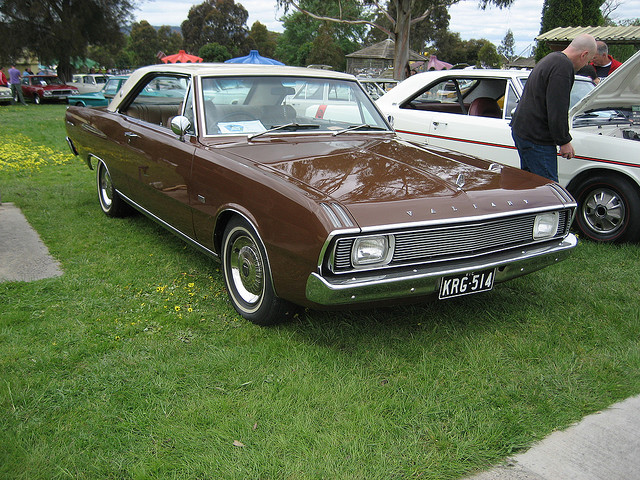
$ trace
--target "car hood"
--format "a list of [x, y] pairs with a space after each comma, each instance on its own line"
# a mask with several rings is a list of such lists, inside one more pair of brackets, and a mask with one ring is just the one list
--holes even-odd
[[463, 219], [480, 215], [497, 215], [561, 204], [556, 188], [548, 186], [548, 180], [513, 168], [492, 164], [486, 161], [440, 149], [428, 149], [393, 138], [350, 139], [279, 143], [266, 142], [231, 147], [234, 153], [254, 162], [257, 167], [285, 179], [320, 202], [336, 202], [347, 208], [360, 227], [446, 220], [453, 218]]
[[631, 58], [626, 61], [611, 74], [603, 80], [589, 93], [574, 105], [570, 112], [571, 117], [591, 111], [620, 108], [640, 104], [640, 52], [636, 52]]

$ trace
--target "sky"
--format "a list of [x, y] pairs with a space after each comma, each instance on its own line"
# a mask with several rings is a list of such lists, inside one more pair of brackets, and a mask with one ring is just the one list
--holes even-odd
[[[513, 31], [515, 42], [515, 54], [527, 56], [539, 32], [543, 0], [514, 0], [512, 7], [505, 9], [490, 7], [483, 11], [478, 8], [478, 0], [462, 0], [450, 8], [450, 31], [460, 33], [462, 40], [479, 39], [487, 39], [499, 47], [509, 28]], [[140, 7], [135, 13], [136, 21], [146, 20], [151, 24], [156, 26], [165, 25], [178, 26], [186, 19], [191, 6], [201, 4], [202, 0], [198, 1], [188, 0], [142, 0]], [[283, 24], [277, 20], [285, 13], [277, 9], [275, 0], [234, 0], [243, 6], [250, 14], [246, 25], [250, 28], [255, 21], [259, 21], [271, 31], [283, 32]], [[611, 16], [616, 21], [631, 18], [640, 18], [640, 2], [636, 0], [622, 0], [620, 7], [615, 10]]]

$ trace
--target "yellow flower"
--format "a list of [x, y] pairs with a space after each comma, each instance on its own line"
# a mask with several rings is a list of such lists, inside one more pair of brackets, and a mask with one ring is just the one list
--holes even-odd
[[175, 311], [180, 311], [181, 309], [182, 308], [178, 305], [177, 305], [174, 307]]

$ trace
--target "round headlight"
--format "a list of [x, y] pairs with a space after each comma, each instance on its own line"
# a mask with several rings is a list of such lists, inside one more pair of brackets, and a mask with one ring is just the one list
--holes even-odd
[[549, 212], [547, 213], [537, 215], [535, 219], [533, 231], [533, 238], [537, 240], [542, 239], [550, 238], [554, 237], [557, 233], [559, 221], [559, 217], [558, 212]]

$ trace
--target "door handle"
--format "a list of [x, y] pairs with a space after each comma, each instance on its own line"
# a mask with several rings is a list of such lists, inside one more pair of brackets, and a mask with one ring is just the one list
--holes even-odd
[[433, 126], [437, 128], [439, 126], [443, 126], [443, 127], [447, 126], [447, 123], [439, 122], [436, 121], [432, 122]]
[[140, 136], [132, 132], [125, 132], [125, 134], [124, 134], [127, 139], [127, 142], [130, 143], [132, 138], [140, 138]]

